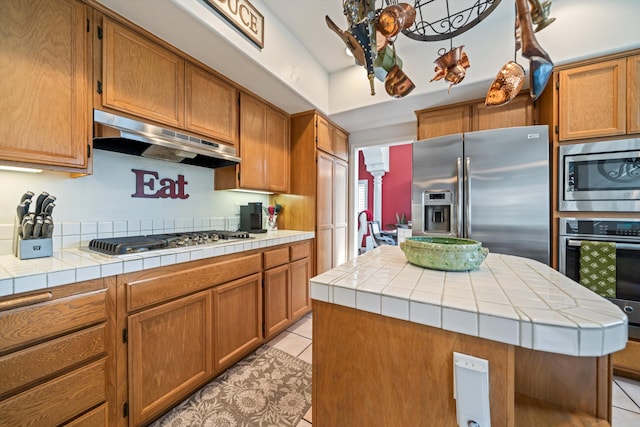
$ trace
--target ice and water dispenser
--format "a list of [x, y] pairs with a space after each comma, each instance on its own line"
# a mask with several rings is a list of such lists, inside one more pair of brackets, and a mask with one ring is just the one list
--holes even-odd
[[423, 191], [423, 233], [455, 234], [452, 222], [452, 217], [454, 204], [453, 193], [447, 189], [443, 191]]

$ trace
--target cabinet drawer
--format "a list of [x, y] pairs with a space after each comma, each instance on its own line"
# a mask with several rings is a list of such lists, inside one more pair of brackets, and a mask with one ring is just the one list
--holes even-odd
[[65, 336], [13, 353], [0, 357], [0, 369], [2, 380], [0, 384], [0, 397], [15, 390], [49, 377], [56, 373], [61, 372], [90, 359], [105, 353], [105, 345], [107, 329], [105, 324]]
[[264, 270], [269, 269], [281, 265], [285, 264], [289, 262], [289, 248], [285, 247], [286, 248], [281, 248], [264, 252]]
[[13, 349], [50, 337], [106, 321], [107, 317], [106, 308], [106, 290], [101, 290], [96, 292], [68, 297], [40, 304], [0, 312], [0, 354]]
[[292, 245], [290, 248], [290, 258], [292, 262], [299, 259], [306, 258], [310, 256], [310, 246], [309, 242], [306, 242], [302, 244]]
[[262, 268], [261, 253], [201, 266], [185, 270], [181, 267], [152, 270], [132, 275], [132, 279], [127, 281], [127, 305], [130, 312], [179, 297], [196, 291], [201, 290], [255, 273], [260, 272]]
[[52, 426], [59, 425], [93, 407], [106, 401], [106, 359], [102, 359], [91, 364], [76, 370], [0, 402], [0, 414], [2, 414], [2, 424], [9, 426], [27, 425], [40, 426]]
[[67, 424], [65, 424], [65, 427], [102, 427], [108, 425], [108, 404], [104, 404]]

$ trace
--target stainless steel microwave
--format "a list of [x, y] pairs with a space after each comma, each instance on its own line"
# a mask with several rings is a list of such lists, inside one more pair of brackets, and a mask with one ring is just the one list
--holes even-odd
[[564, 145], [559, 148], [559, 211], [597, 211], [620, 212], [640, 212], [640, 138], [616, 140]]

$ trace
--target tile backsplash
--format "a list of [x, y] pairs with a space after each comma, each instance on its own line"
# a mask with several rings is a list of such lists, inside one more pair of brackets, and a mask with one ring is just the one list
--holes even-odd
[[[230, 217], [202, 218], [158, 219], [145, 219], [105, 221], [62, 222], [55, 227], [53, 235], [53, 250], [86, 247], [92, 239], [167, 233], [213, 230], [223, 230], [236, 231], [239, 226], [239, 215]], [[0, 255], [13, 254], [12, 248], [14, 224], [0, 224]]]

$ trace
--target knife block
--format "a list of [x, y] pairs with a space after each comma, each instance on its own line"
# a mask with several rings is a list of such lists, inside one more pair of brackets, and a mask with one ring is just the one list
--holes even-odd
[[13, 251], [15, 256], [22, 260], [52, 256], [53, 251], [52, 238], [24, 239], [20, 236], [17, 221], [15, 221], [13, 245]]
[[16, 256], [22, 260], [29, 259], [47, 257], [52, 256], [52, 238], [29, 239], [23, 240], [20, 236], [18, 240]]

